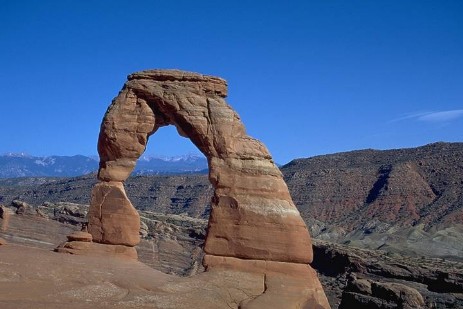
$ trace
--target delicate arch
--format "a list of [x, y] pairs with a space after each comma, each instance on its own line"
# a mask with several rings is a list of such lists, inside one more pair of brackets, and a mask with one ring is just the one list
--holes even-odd
[[214, 188], [211, 213], [205, 247], [205, 263], [213, 264], [224, 257], [285, 262], [308, 263], [312, 261], [311, 240], [306, 226], [293, 203], [280, 171], [275, 165], [267, 149], [261, 142], [248, 136], [238, 115], [224, 100], [227, 94], [227, 85], [224, 79], [199, 74], [172, 70], [150, 70], [132, 74], [117, 97], [113, 100], [102, 121], [98, 144], [98, 151], [100, 156], [99, 183], [94, 187], [89, 215], [89, 231], [97, 242], [135, 246], [139, 241], [139, 217], [126, 195], [122, 184], [131, 173], [137, 160], [145, 149], [149, 136], [162, 126], [174, 125], [182, 136], [188, 137], [208, 159], [210, 180]]

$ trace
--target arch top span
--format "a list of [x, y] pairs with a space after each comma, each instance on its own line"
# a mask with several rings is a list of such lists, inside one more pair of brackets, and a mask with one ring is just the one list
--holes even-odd
[[146, 70], [133, 73], [127, 76], [127, 81], [136, 80], [150, 80], [160, 82], [182, 82], [199, 84], [200, 88], [206, 93], [212, 93], [224, 98], [227, 96], [227, 84], [226, 80], [218, 77], [191, 72], [184, 71], [172, 69], [168, 70]]
[[211, 213], [205, 247], [206, 256], [205, 263], [214, 264], [216, 259], [233, 258], [300, 263], [304, 264], [312, 262], [311, 239], [306, 226], [292, 200], [281, 173], [274, 163], [268, 150], [260, 141], [248, 136], [239, 116], [226, 102], [227, 84], [224, 79], [200, 74], [175, 70], [149, 70], [131, 74], [120, 92], [110, 105], [102, 121], [98, 143], [100, 166], [98, 176], [100, 183], [94, 187], [89, 215], [89, 231], [97, 242], [135, 246], [138, 242], [138, 215], [125, 194], [122, 182], [130, 175], [138, 158], [144, 151], [150, 135], [155, 134], [158, 128], [167, 125], [174, 125], [182, 136], [188, 137], [209, 160], [209, 178], [214, 188]]

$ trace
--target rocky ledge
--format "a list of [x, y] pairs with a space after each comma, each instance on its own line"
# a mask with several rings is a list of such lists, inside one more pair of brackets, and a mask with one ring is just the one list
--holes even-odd
[[[313, 265], [319, 276], [332, 308], [456, 308], [463, 307], [463, 263], [439, 258], [419, 258], [377, 250], [359, 249], [351, 246], [341, 245], [314, 239], [314, 260]], [[207, 221], [183, 215], [172, 215], [140, 210], [141, 224], [140, 235], [142, 240], [136, 248], [140, 261], [152, 268], [167, 274], [188, 277], [203, 273], [204, 269], [201, 262], [204, 254], [202, 248], [205, 240]], [[38, 207], [18, 201], [13, 205], [23, 205], [27, 211], [17, 214], [17, 206], [2, 207], [2, 213], [9, 213], [8, 229], [0, 235], [10, 244], [20, 244], [24, 246], [52, 250], [58, 243], [66, 241], [63, 237], [81, 228], [81, 217], [86, 215], [89, 206], [71, 203], [46, 203]], [[3, 218], [0, 223], [6, 223]]]

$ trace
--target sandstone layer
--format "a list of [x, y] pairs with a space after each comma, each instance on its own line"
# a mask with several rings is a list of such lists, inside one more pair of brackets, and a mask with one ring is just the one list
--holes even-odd
[[97, 242], [118, 245], [134, 246], [139, 243], [140, 218], [138, 213], [129, 200], [126, 194], [122, 182], [100, 182], [94, 186], [92, 193], [92, 205], [89, 210], [88, 216], [89, 222], [89, 232], [93, 235], [93, 240]]
[[[317, 306], [328, 309], [328, 302], [315, 272], [307, 265], [313, 258], [311, 239], [307, 228], [292, 200], [281, 173], [265, 146], [259, 141], [247, 135], [239, 116], [224, 100], [227, 94], [227, 85], [225, 80], [215, 77], [173, 70], [150, 70], [129, 75], [127, 82], [109, 107], [102, 122], [98, 142], [100, 161], [98, 175], [99, 183], [94, 186], [88, 217], [88, 230], [96, 242], [112, 245], [133, 246], [139, 244], [140, 218], [125, 194], [123, 183], [133, 171], [137, 160], [145, 150], [149, 137], [162, 126], [173, 125], [181, 136], [189, 138], [207, 158], [209, 167], [209, 179], [214, 189], [212, 204], [204, 250], [206, 254], [204, 262], [208, 269], [241, 269], [244, 264], [248, 269], [261, 262], [278, 264], [278, 272], [282, 275], [295, 264], [305, 270], [290, 278], [298, 278], [296, 286], [305, 288], [287, 297], [286, 304], [291, 307]], [[242, 308], [262, 308], [275, 301], [275, 295], [269, 291], [264, 298]], [[267, 268], [260, 271], [261, 275], [268, 276], [275, 271]], [[247, 259], [237, 263], [236, 259]], [[69, 242], [62, 249], [69, 247]], [[88, 247], [88, 243], [80, 246]]]
[[[90, 244], [88, 234], [79, 231], [78, 219], [89, 207], [71, 203], [47, 204], [42, 206], [29, 205], [34, 209], [40, 209], [50, 217], [45, 218], [37, 213], [30, 215], [12, 213], [8, 230], [0, 234], [9, 243], [0, 250], [0, 274], [4, 282], [0, 284], [0, 308], [24, 308], [23, 304], [33, 302], [32, 307], [36, 308], [38, 298], [48, 303], [39, 308], [82, 307], [82, 301], [72, 304], [63, 293], [56, 294], [57, 282], [59, 289], [73, 286], [66, 295], [73, 293], [76, 289], [90, 291], [88, 308], [116, 308], [131, 304], [138, 307], [182, 308], [176, 301], [187, 301], [199, 308], [242, 308], [271, 301], [272, 305], [264, 308], [276, 308], [278, 301], [286, 300], [284, 308], [298, 308], [290, 305], [305, 300], [310, 293], [315, 299], [321, 290], [315, 285], [305, 285], [310, 275], [310, 268], [302, 264], [240, 259], [227, 257], [207, 257], [205, 265], [216, 264], [206, 274], [201, 267], [202, 253], [207, 221], [183, 216], [159, 214], [141, 211], [140, 216], [143, 223], [143, 240], [136, 248], [139, 261], [165, 273], [192, 277], [188, 278], [178, 278], [161, 293], [155, 292], [160, 281], [151, 281], [148, 270], [146, 279], [130, 272], [130, 263], [134, 260], [119, 253], [95, 250], [95, 245], [104, 250], [116, 247], [129, 247], [94, 243], [93, 254], [79, 255], [83, 249], [73, 251], [76, 257], [55, 255], [50, 251], [69, 234], [70, 244]], [[413, 258], [397, 254], [389, 254], [381, 250], [365, 250], [314, 240], [314, 260], [311, 265], [318, 273], [325, 292], [332, 308], [338, 308], [342, 302], [342, 308], [360, 308], [367, 303], [370, 308], [403, 308], [407, 304], [414, 306], [420, 305], [421, 295], [425, 303], [424, 308], [463, 308], [463, 264], [445, 259]], [[135, 288], [144, 279], [151, 286], [137, 297], [132, 292], [125, 296], [121, 295], [120, 304], [105, 292], [109, 282], [118, 283], [102, 276], [101, 263], [92, 264], [99, 260], [107, 267], [112, 259], [125, 263], [122, 269], [110, 268], [110, 274], [123, 274], [124, 280]], [[64, 212], [74, 213], [74, 221], [69, 218], [62, 223]], [[9, 256], [15, 260], [13, 264], [3, 254], [11, 249]], [[233, 276], [241, 281], [227, 281]], [[83, 273], [75, 269], [82, 267], [85, 262]], [[28, 249], [28, 253], [18, 250], [22, 248]], [[177, 295], [177, 291], [188, 295]], [[78, 278], [79, 273], [86, 276]]]
[[[188, 137], [209, 160], [209, 178], [214, 188], [205, 253], [213, 255], [287, 262], [308, 263], [312, 261], [311, 240], [306, 226], [292, 201], [281, 173], [274, 163], [267, 149], [261, 142], [248, 136], [238, 115], [224, 100], [227, 94], [227, 84], [223, 79], [198, 74], [172, 70], [153, 70], [132, 74], [119, 94], [109, 107], [102, 122], [98, 144], [100, 163], [98, 178], [103, 182], [94, 188], [89, 216], [89, 230], [96, 241], [112, 244], [135, 245], [138, 241], [136, 234], [130, 235], [131, 226], [137, 219], [126, 197], [118, 196], [118, 203], [102, 189], [110, 186], [115, 190], [124, 190], [120, 183], [127, 179], [145, 148], [149, 137], [162, 126], [174, 125], [182, 136]], [[113, 215], [116, 203], [121, 215], [112, 222], [106, 218]]]

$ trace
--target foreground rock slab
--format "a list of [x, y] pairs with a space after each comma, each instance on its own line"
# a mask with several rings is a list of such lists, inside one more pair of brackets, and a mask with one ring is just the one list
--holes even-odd
[[[315, 259], [312, 265], [316, 270], [332, 308], [338, 308], [341, 302], [348, 308], [360, 308], [365, 303], [369, 308], [404, 307], [407, 303], [420, 305], [421, 295], [425, 303], [424, 308], [463, 308], [463, 264], [455, 261], [427, 258], [416, 258], [395, 254], [389, 254], [380, 250], [367, 250], [320, 241], [315, 239], [314, 244]], [[207, 222], [203, 220], [184, 216], [162, 214], [142, 211], [140, 216], [147, 226], [147, 235], [137, 247], [138, 257], [144, 264], [162, 272], [179, 276], [189, 276], [205, 272], [200, 263], [203, 259], [202, 250]], [[308, 286], [307, 281], [311, 275], [305, 275], [298, 279], [298, 274], [304, 272], [307, 265], [289, 264], [295, 267], [267, 267], [271, 265], [279, 265], [279, 262], [240, 259], [212, 256], [215, 262], [206, 255], [206, 265], [212, 263], [217, 264], [209, 272], [218, 270], [217, 266], [222, 266], [225, 272], [232, 271], [234, 274], [239, 266], [243, 274], [254, 272], [259, 280], [265, 282], [266, 292], [250, 299], [255, 304], [264, 300], [278, 287], [278, 300], [283, 299], [283, 295], [291, 295], [292, 302], [296, 303], [302, 293], [312, 293], [317, 290], [315, 286]], [[71, 239], [88, 239], [88, 234], [75, 230], [80, 227], [60, 223], [61, 216], [49, 221], [37, 214], [32, 216], [26, 215], [11, 215], [8, 231], [0, 233], [9, 243], [35, 247], [49, 251], [54, 249], [57, 243], [64, 241], [64, 236], [73, 230]], [[279, 285], [275, 285], [270, 270], [276, 272], [284, 269], [284, 275]], [[10, 266], [0, 262], [0, 268]], [[189, 284], [189, 279], [185, 279], [182, 284]], [[109, 249], [108, 245], [96, 244]], [[230, 269], [229, 264], [236, 264]], [[291, 268], [299, 271], [290, 271]], [[80, 207], [85, 209], [85, 204]]]
[[[164, 274], [139, 262], [108, 257], [86, 256], [59, 254], [46, 250], [13, 244], [1, 247], [0, 254], [0, 308], [6, 309], [35, 308], [67, 308], [71, 309], [102, 308], [152, 308], [156, 309], [195, 308], [322, 308], [315, 306], [303, 307], [305, 302], [301, 302], [300, 284], [294, 276], [265, 276], [258, 272], [248, 272], [219, 268], [188, 278], [182, 278]], [[289, 286], [285, 293], [279, 294], [281, 285]]]
[[54, 249], [55, 252], [72, 254], [79, 255], [97, 256], [104, 257], [109, 257], [125, 259], [138, 260], [137, 250], [133, 247], [120, 245], [109, 245], [79, 240], [77, 241], [68, 241], [60, 245]]

